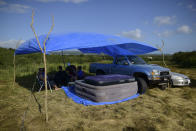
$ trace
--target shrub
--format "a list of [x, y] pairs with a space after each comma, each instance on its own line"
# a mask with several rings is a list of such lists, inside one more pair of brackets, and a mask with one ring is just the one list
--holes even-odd
[[174, 54], [173, 54], [172, 58], [172, 62], [182, 67], [196, 67], [196, 51], [191, 51], [193, 52], [178, 52]]

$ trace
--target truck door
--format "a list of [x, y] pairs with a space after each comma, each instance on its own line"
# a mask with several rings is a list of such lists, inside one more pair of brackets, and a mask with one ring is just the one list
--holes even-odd
[[116, 57], [116, 58], [112, 67], [111, 68], [111, 73], [113, 74], [117, 74], [130, 75], [130, 71], [129, 73], [130, 70], [129, 63], [126, 57], [124, 56], [120, 56]]

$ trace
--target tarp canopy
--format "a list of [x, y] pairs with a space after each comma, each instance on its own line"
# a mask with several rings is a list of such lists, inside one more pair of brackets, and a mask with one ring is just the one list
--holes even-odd
[[[75, 49], [79, 49], [81, 52], [86, 53], [96, 53], [98, 54], [103, 53], [114, 57], [117, 55], [134, 55], [145, 54], [154, 51], [159, 50], [143, 42], [139, 42], [131, 39], [119, 37], [117, 36], [107, 35], [92, 33], [68, 33], [66, 34], [51, 34], [46, 42], [46, 54], [49, 54], [50, 52], [68, 50]], [[15, 54], [27, 54], [41, 52], [41, 51], [37, 42], [36, 38], [35, 38], [25, 42], [18, 47], [15, 52]], [[42, 35], [38, 37], [38, 38], [40, 42], [42, 49], [43, 47], [43, 43], [46, 37], [46, 35]]]

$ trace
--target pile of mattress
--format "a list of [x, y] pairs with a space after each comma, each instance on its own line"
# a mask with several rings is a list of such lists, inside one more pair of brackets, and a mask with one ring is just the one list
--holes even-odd
[[114, 101], [121, 100], [134, 95], [137, 93], [138, 89], [137, 83], [134, 78], [126, 75], [121, 75], [116, 74], [112, 75], [108, 75], [90, 76], [85, 78], [85, 80], [79, 80], [75, 82], [75, 91], [78, 96], [97, 102], [109, 102]]

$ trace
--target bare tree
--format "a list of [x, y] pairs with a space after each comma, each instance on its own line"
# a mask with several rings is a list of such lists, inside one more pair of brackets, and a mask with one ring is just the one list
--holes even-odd
[[43, 55], [43, 59], [45, 72], [44, 77], [45, 75], [45, 81], [44, 79], [45, 87], [45, 108], [46, 122], [48, 122], [48, 109], [47, 94], [47, 69], [46, 62], [47, 64], [46, 57], [46, 44], [45, 46], [47, 39], [48, 41], [48, 38], [53, 29], [54, 25], [54, 18], [52, 15], [52, 25], [49, 32], [48, 33], [43, 43], [43, 47], [44, 46], [42, 49], [40, 42], [33, 26], [34, 22], [34, 11], [32, 11], [32, 21], [31, 25], [32, 31], [33, 31], [35, 36], [40, 49]]

